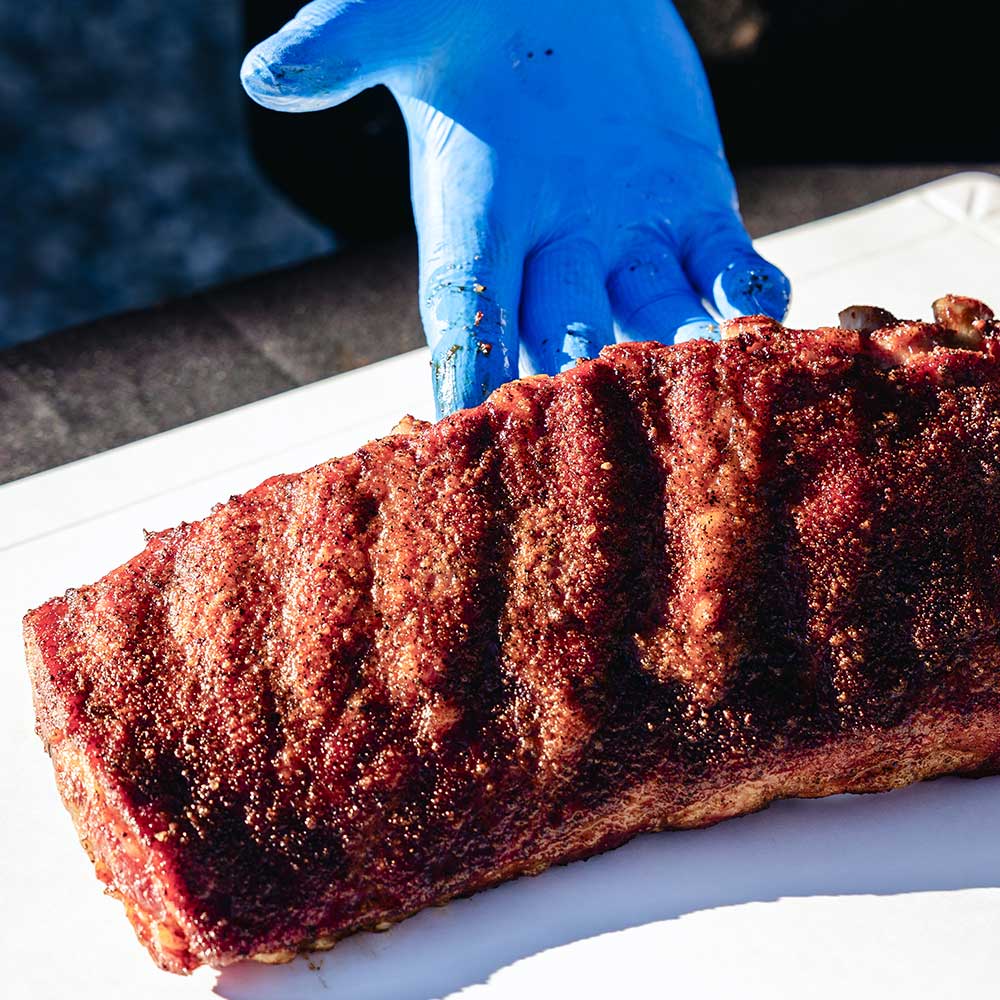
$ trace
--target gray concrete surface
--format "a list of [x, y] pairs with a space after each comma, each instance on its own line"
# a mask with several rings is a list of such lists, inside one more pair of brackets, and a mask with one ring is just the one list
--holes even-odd
[[[214, 289], [191, 298], [65, 330], [0, 354], [0, 481], [11, 480], [416, 347], [421, 343], [416, 294], [416, 257], [412, 240], [402, 239], [384, 246], [348, 252]], [[738, 174], [745, 217], [752, 234], [761, 235], [852, 208], [960, 169], [951, 165], [916, 167], [816, 167], [762, 168]]]

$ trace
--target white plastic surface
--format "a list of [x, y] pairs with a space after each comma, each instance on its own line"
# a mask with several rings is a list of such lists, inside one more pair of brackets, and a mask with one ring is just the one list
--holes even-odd
[[[418, 1000], [460, 993], [473, 998], [588, 997], [994, 997], [1000, 979], [1000, 779], [938, 781], [884, 795], [785, 803], [709, 830], [642, 837], [615, 852], [422, 913], [383, 935], [356, 935], [329, 952], [282, 967], [240, 966], [181, 979], [158, 971], [136, 941], [118, 902], [104, 897], [56, 794], [51, 768], [35, 735], [20, 633], [21, 614], [71, 585], [92, 581], [142, 548], [142, 528], [157, 529], [205, 515], [213, 503], [281, 471], [300, 469], [386, 433], [403, 413], [431, 413], [426, 353], [420, 350], [0, 488], [0, 802], [0, 925], [4, 954], [0, 995], [11, 1000], [221, 997], [255, 1000], [312, 997]], [[855, 302], [877, 303], [904, 317], [927, 317], [931, 300], [944, 292], [966, 293], [1000, 306], [1000, 178], [964, 173], [856, 211], [763, 239], [759, 246], [792, 277], [795, 297], [789, 323], [802, 326], [832, 324], [840, 307]]]

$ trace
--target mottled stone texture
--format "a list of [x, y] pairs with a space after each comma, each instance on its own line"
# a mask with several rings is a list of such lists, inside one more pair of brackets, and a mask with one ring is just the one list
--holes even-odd
[[297, 261], [332, 248], [332, 238], [295, 211], [261, 179], [248, 153], [243, 120], [244, 95], [237, 79], [242, 47], [239, 4], [233, 0], [179, 0], [163, 5], [140, 0], [90, 0], [71, 4], [43, 0], [35, 4], [0, 3], [0, 190], [4, 239], [0, 247], [0, 346], [128, 308], [141, 307], [215, 283]]

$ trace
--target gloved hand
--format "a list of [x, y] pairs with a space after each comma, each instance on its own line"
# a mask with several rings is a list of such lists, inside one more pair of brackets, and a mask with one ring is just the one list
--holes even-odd
[[327, 108], [377, 83], [387, 84], [402, 108], [409, 132], [413, 199], [419, 239], [421, 313], [431, 352], [438, 415], [481, 402], [495, 387], [518, 376], [519, 355], [531, 371], [557, 373], [619, 338], [669, 341], [718, 335], [703, 299], [725, 318], [752, 312], [783, 318], [790, 296], [786, 277], [754, 252], [741, 222], [709, 92], [696, 51], [675, 9], [665, 0], [628, 0], [582, 5], [574, 0], [314, 0], [282, 30], [253, 49], [244, 62], [241, 78], [250, 97], [269, 108], [298, 111]]

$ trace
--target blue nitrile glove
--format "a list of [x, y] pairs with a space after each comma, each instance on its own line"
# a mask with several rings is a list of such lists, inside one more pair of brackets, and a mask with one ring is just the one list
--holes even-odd
[[787, 278], [754, 252], [741, 220], [707, 84], [695, 48], [672, 4], [662, 0], [619, 0], [587, 4], [576, 0], [316, 0], [247, 56], [241, 75], [248, 94], [266, 107], [295, 111], [328, 108], [379, 82], [388, 86], [401, 106], [409, 131], [413, 200], [419, 237], [421, 312], [432, 359], [438, 414], [479, 403], [497, 386], [518, 376], [519, 353], [532, 371], [555, 373], [593, 355], [616, 338], [675, 340], [718, 336], [703, 299], [725, 318], [752, 312], [783, 318], [790, 297]]

